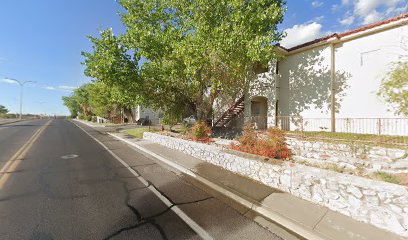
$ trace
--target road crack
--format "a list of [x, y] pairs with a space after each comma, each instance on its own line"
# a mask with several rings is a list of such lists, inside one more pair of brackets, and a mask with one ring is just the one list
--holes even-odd
[[[114, 178], [113, 176], [114, 181], [120, 182], [125, 191], [126, 195], [125, 200], [125, 204], [136, 217], [136, 223], [130, 226], [124, 227], [116, 231], [105, 238], [103, 238], [107, 240], [112, 238], [122, 233], [127, 231], [136, 229], [147, 224], [153, 226], [161, 235], [162, 239], [167, 240], [167, 236], [164, 230], [160, 225], [156, 223], [156, 219], [169, 211], [174, 207], [202, 202], [213, 198], [214, 197], [209, 197], [197, 200], [185, 202], [181, 202], [177, 203], [175, 202], [162, 191], [160, 190], [153, 184], [150, 181], [146, 180], [147, 184], [146, 186], [130, 189], [128, 187], [128, 182], [123, 180], [127, 178], [122, 179], [117, 173], [114, 173]], [[130, 198], [130, 193], [136, 190], [147, 189], [152, 186], [155, 189], [171, 203], [166, 209], [156, 214], [150, 216], [144, 217], [141, 215], [137, 208], [136, 208], [129, 203], [131, 199]], [[135, 170], [136, 173], [141, 176], [139, 172]]]
[[166, 240], [168, 239], [164, 231], [160, 225], [155, 222], [155, 218], [162, 216], [164, 214], [172, 209], [173, 207], [178, 206], [192, 204], [202, 202], [214, 198], [212, 197], [208, 197], [203, 199], [198, 200], [179, 203], [175, 203], [159, 213], [146, 217], [142, 217], [138, 210], [134, 207], [127, 203], [126, 206], [133, 212], [137, 219], [137, 224], [130, 226], [122, 228], [105, 238], [105, 240], [111, 239], [113, 237], [118, 235], [123, 232], [135, 229], [144, 225], [149, 224], [155, 227], [159, 232], [162, 238], [162, 239]]

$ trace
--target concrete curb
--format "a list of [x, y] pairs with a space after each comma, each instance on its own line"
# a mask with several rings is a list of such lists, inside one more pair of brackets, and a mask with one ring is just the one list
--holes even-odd
[[107, 133], [111, 136], [154, 157], [169, 166], [172, 167], [185, 174], [195, 178], [195, 179], [216, 191], [230, 198], [244, 206], [261, 215], [275, 223], [279, 225], [283, 228], [303, 238], [310, 240], [322, 240], [327, 239], [320, 234], [270, 209], [259, 202], [249, 198], [231, 189], [227, 189], [219, 184], [213, 182], [191, 170], [180, 165], [134, 143], [128, 140], [111, 133]]
[[9, 122], [1, 123], [0, 124], [1, 125], [11, 124], [14, 123], [26, 120], [24, 119], [20, 120], [17, 120]]

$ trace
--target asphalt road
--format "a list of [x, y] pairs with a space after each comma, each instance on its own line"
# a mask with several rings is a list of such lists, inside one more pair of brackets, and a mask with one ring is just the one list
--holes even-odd
[[[152, 159], [103, 133], [82, 125], [83, 129], [106, 146], [110, 151], [106, 149], [73, 123], [67, 120], [33, 120], [0, 126], [0, 203], [0, 239], [187, 239], [197, 239], [201, 238], [190, 221], [178, 216], [173, 210], [177, 208], [204, 231], [206, 235], [216, 239], [280, 239], [273, 234], [255, 223], [213, 196], [197, 187]], [[171, 203], [169, 208], [158, 196], [157, 192]], [[135, 171], [133, 173], [122, 164], [119, 159], [129, 165]], [[148, 187], [134, 174], [138, 175], [147, 180]]]

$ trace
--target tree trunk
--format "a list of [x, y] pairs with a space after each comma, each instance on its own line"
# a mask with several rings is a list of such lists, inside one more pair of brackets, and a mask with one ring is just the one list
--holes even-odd
[[132, 109], [130, 108], [124, 108], [124, 113], [127, 117], [128, 121], [128, 123], [134, 123], [134, 119]]
[[[204, 91], [202, 91], [198, 99], [197, 100], [197, 119], [200, 121], [202, 121], [206, 122], [209, 117], [210, 112], [211, 113], [213, 106], [213, 104], [215, 100], [218, 95], [218, 92], [212, 89], [211, 90], [209, 97], [205, 96]], [[207, 89], [204, 90], [207, 91]]]

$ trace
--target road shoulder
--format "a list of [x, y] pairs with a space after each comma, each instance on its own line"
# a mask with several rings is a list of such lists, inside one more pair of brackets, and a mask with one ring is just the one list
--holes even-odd
[[237, 203], [249, 209], [246, 216], [254, 220], [278, 234], [285, 239], [297, 239], [301, 238], [310, 239], [331, 239], [335, 240], [356, 239], [403, 239], [403, 238], [365, 223], [359, 222], [323, 207], [298, 198], [290, 194], [282, 192], [276, 189], [269, 188], [264, 185], [233, 173], [185, 154], [145, 140], [136, 139], [122, 133], [108, 133], [113, 137], [147, 154], [192, 178]]

